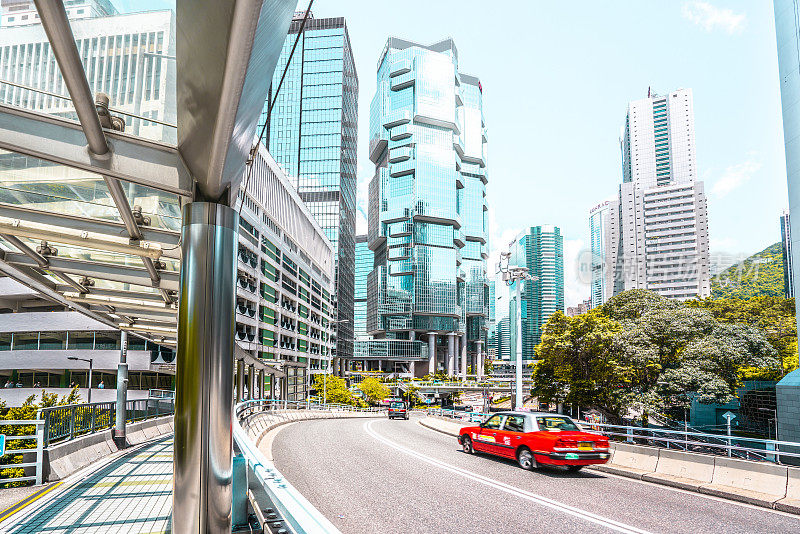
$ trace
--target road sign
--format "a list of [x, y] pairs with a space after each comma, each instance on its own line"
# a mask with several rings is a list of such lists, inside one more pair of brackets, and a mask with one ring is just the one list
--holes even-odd
[[736, 418], [736, 415], [733, 413], [729, 411], [726, 411], [722, 416], [729, 424], [731, 421], [731, 420]]

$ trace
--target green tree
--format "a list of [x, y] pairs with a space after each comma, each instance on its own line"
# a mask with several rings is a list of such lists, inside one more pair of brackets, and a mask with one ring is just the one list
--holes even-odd
[[379, 379], [372, 377], [368, 377], [361, 381], [356, 387], [363, 393], [365, 398], [370, 404], [374, 404], [386, 398], [390, 395], [390, 391], [388, 387], [382, 383]]
[[328, 403], [353, 405], [354, 406], [358, 405], [358, 401], [347, 387], [345, 380], [342, 378], [325, 374], [316, 374], [314, 377], [313, 387], [317, 391], [318, 396], [322, 396], [324, 391]]

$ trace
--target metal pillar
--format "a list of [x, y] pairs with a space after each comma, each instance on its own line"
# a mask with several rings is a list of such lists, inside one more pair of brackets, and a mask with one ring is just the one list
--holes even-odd
[[461, 337], [461, 375], [463, 380], [466, 381], [467, 379], [467, 350], [468, 344], [467, 335], [465, 332]]
[[118, 369], [116, 391], [116, 417], [113, 435], [113, 440], [119, 449], [125, 448], [126, 444], [126, 408], [128, 377], [127, 350], [127, 332], [122, 329], [121, 335], [120, 362], [119, 360]]
[[483, 341], [479, 340], [480, 341], [476, 341], [476, 375], [478, 380], [482, 380], [484, 371], [484, 362], [483, 345]]
[[238, 403], [242, 401], [244, 397], [244, 360], [237, 360], [235, 364], [237, 376], [236, 377], [236, 394], [235, 403]]
[[234, 209], [216, 203], [194, 202], [184, 205], [182, 212], [182, 256], [178, 321], [174, 449], [173, 511], [172, 530], [173, 534], [230, 533], [232, 508], [232, 416], [235, 315], [235, 280], [237, 267], [238, 215]]
[[436, 371], [436, 333], [428, 333], [429, 359], [428, 374], [432, 376]]
[[258, 398], [260, 399], [264, 399], [266, 397], [264, 389], [265, 379], [265, 372], [262, 368], [259, 372], [259, 384], [258, 391], [259, 389], [259, 394]]
[[522, 367], [523, 363], [522, 354], [522, 339], [523, 341], [521, 314], [521, 291], [522, 283], [520, 279], [515, 281], [516, 289], [516, 303], [515, 307], [516, 313], [516, 341], [515, 346], [516, 350], [515, 385], [515, 392], [514, 409], [520, 410], [523, 406], [522, 379]]
[[455, 345], [455, 333], [451, 332], [447, 334], [448, 342], [447, 365], [447, 375], [452, 377], [454, 373]]
[[248, 387], [247, 400], [251, 400], [255, 398], [254, 396], [255, 390], [254, 392], [255, 380], [255, 370], [254, 365], [251, 364], [248, 368]]

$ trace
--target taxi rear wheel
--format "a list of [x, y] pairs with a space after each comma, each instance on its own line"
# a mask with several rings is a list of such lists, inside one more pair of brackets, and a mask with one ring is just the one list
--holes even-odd
[[518, 451], [517, 456], [518, 463], [520, 467], [526, 470], [532, 470], [536, 468], [537, 464], [533, 454], [527, 447], [523, 447]]
[[474, 451], [471, 438], [468, 436], [464, 436], [462, 439], [462, 448], [463, 452], [468, 454], [472, 454], [475, 452]]

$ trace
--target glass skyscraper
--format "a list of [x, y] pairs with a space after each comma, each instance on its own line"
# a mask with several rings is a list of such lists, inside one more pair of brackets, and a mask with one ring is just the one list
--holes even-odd
[[428, 46], [393, 37], [388, 41], [378, 62], [377, 87], [370, 111], [370, 158], [377, 168], [369, 188], [369, 246], [375, 253], [374, 267], [369, 277], [367, 329], [375, 338], [425, 340], [429, 347], [428, 372], [464, 373], [466, 360], [483, 359], [488, 318], [486, 184], [486, 134], [482, 106], [482, 87], [479, 78], [458, 72], [458, 51], [450, 38]]
[[355, 288], [354, 311], [354, 333], [356, 339], [365, 339], [368, 337], [366, 333], [367, 299], [367, 278], [373, 267], [374, 258], [373, 253], [368, 246], [366, 235], [360, 235], [355, 237]]
[[590, 228], [590, 240], [591, 256], [590, 305], [592, 309], [600, 306], [612, 295], [613, 287], [613, 270], [609, 269], [606, 263], [606, 257], [608, 245], [610, 238], [611, 227], [610, 214], [617, 204], [613, 199], [601, 203], [590, 210], [589, 218]]
[[534, 348], [540, 341], [545, 323], [557, 311], [564, 312], [564, 287], [563, 238], [558, 227], [550, 225], [544, 225], [529, 228], [517, 238], [511, 249], [509, 264], [528, 268], [532, 280], [524, 281], [521, 293], [521, 307], [516, 301], [516, 287], [512, 285], [509, 291], [509, 316], [511, 355], [515, 355], [517, 338], [516, 327], [517, 310], [521, 308], [522, 348], [522, 358], [527, 361], [535, 359]]
[[[337, 335], [337, 358], [350, 358], [353, 352], [356, 176], [357, 103], [358, 83], [347, 27], [344, 18], [308, 19], [281, 87], [277, 92], [280, 80], [300, 28], [303, 13], [299, 13], [292, 22], [277, 66], [261, 120], [261, 125], [268, 123], [266, 141], [269, 151], [290, 178], [299, 194], [333, 245], [336, 257], [335, 272]], [[269, 117], [266, 110], [274, 99], [274, 104]]]

